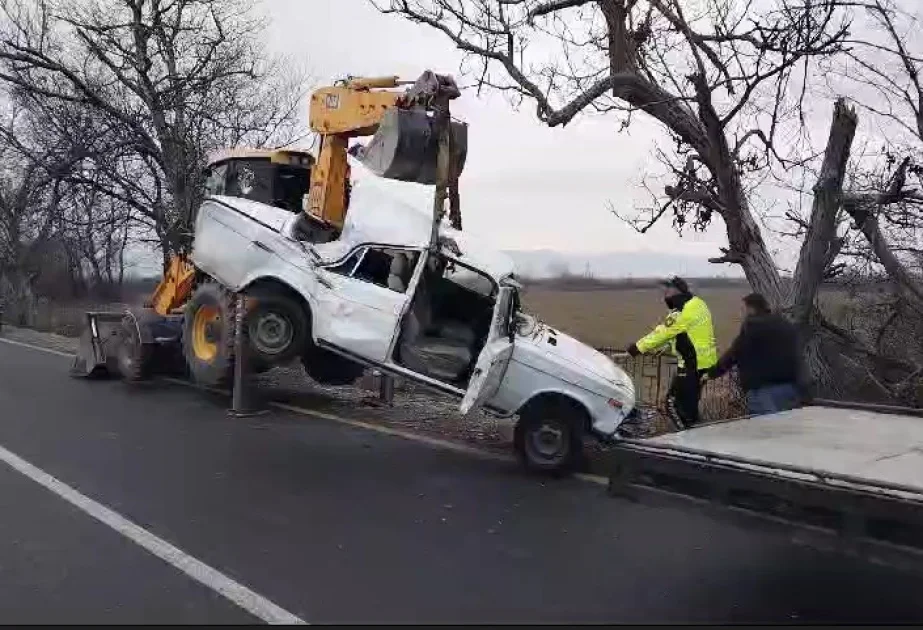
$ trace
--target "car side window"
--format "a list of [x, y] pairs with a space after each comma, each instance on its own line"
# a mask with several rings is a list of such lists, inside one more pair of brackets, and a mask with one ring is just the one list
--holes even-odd
[[370, 247], [366, 250], [366, 254], [360, 262], [354, 274], [355, 278], [387, 288], [392, 258], [389, 252], [384, 250]]
[[365, 247], [356, 251], [339, 264], [326, 268], [331, 272], [374, 284], [381, 287], [400, 293], [406, 292], [419, 256], [418, 252], [378, 247]]
[[417, 260], [417, 253], [402, 250], [373, 247], [369, 247], [355, 272], [354, 277], [400, 293], [406, 292]]
[[364, 247], [356, 250], [346, 258], [343, 262], [325, 268], [330, 272], [349, 277], [353, 275], [366, 250]]

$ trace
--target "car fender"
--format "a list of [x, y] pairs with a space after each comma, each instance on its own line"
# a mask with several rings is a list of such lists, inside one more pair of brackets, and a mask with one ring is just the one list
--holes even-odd
[[600, 395], [580, 388], [547, 387], [540, 389], [536, 389], [521, 399], [511, 412], [504, 415], [517, 415], [530, 404], [534, 403], [538, 399], [551, 397], [567, 399], [580, 407], [587, 415], [588, 424], [587, 429], [595, 433], [606, 436], [611, 436], [627, 414], [617, 407], [610, 406], [609, 401]]
[[239, 287], [231, 287], [233, 291], [244, 291], [260, 282], [268, 281], [280, 283], [302, 298], [307, 310], [308, 320], [310, 324], [312, 340], [316, 341], [314, 334], [314, 315], [317, 311], [316, 304], [316, 298], [313, 292], [308, 290], [304, 272], [293, 268], [280, 267], [279, 269], [259, 269], [249, 272]]

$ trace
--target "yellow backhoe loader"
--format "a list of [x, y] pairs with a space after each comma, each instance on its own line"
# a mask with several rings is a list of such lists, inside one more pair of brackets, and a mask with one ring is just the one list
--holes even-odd
[[[380, 177], [436, 186], [435, 208], [439, 211], [448, 198], [450, 223], [461, 229], [457, 181], [467, 154], [467, 126], [451, 120], [448, 103], [460, 95], [452, 77], [426, 72], [415, 81], [401, 81], [398, 77], [352, 78], [313, 92], [310, 104], [310, 128], [321, 138], [317, 160], [304, 151], [267, 151], [234, 149], [212, 157], [206, 173], [206, 194], [244, 197], [300, 213], [299, 233], [304, 241], [321, 242], [337, 239], [349, 209], [349, 153], [355, 156]], [[219, 384], [231, 363], [230, 348], [220, 347], [228, 311], [193, 299], [203, 279], [182, 250], [167, 263], [164, 275], [145, 307], [117, 313], [90, 312], [71, 373], [76, 376], [120, 375], [127, 380], [140, 380], [156, 372], [185, 371], [191, 356], [198, 365], [214, 363], [216, 376], [207, 384]], [[268, 330], [273, 319], [281, 321], [285, 312], [274, 313], [271, 299], [248, 297], [245, 320], [248, 330]], [[255, 370], [268, 367], [271, 363], [251, 348]], [[373, 136], [368, 145], [349, 147], [350, 138]], [[183, 228], [191, 242], [194, 217], [187, 217]]]

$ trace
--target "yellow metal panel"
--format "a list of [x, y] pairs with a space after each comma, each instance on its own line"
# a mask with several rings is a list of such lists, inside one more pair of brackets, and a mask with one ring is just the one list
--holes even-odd
[[156, 313], [166, 316], [184, 304], [190, 296], [195, 276], [195, 269], [191, 262], [183, 256], [177, 255], [171, 258], [163, 278], [155, 290], [151, 299], [151, 306]]
[[342, 134], [350, 137], [371, 135], [375, 132], [385, 110], [394, 106], [402, 94], [395, 92], [377, 92], [358, 90], [338, 86], [319, 89], [312, 94], [310, 106], [310, 125], [312, 129], [323, 134]]
[[311, 172], [311, 182], [308, 198], [308, 214], [325, 224], [341, 228], [346, 214], [345, 195], [346, 185], [349, 175], [349, 167], [347, 159], [347, 137], [331, 135], [324, 138], [318, 160]]

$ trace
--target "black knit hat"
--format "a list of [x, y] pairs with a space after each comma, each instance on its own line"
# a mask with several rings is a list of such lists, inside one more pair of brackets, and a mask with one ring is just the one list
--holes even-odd
[[686, 294], [692, 294], [686, 281], [680, 277], [674, 276], [662, 282], [663, 286], [668, 287], [672, 287], [676, 289], [681, 293]]

